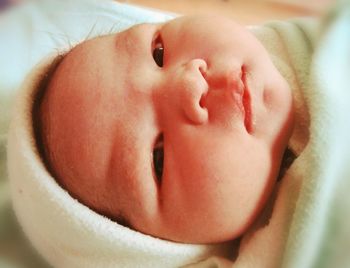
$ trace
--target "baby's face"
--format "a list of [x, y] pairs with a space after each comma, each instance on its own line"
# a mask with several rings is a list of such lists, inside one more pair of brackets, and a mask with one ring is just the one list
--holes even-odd
[[74, 196], [90, 207], [112, 218], [117, 218], [121, 215], [135, 229], [154, 236], [176, 241], [202, 243], [217, 242], [231, 239], [241, 235], [258, 215], [270, 194], [278, 174], [280, 162], [292, 129], [292, 96], [287, 84], [275, 68], [261, 44], [244, 28], [227, 19], [210, 17], [182, 17], [161, 25], [145, 24], [135, 26], [121, 33], [97, 38], [78, 45], [65, 58], [55, 73], [44, 101], [45, 142], [50, 151], [49, 162], [59, 182]]

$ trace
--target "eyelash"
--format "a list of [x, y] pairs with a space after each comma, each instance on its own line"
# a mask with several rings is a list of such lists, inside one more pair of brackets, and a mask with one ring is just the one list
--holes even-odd
[[159, 67], [163, 67], [163, 63], [164, 49], [163, 42], [160, 34], [158, 33], [156, 37], [153, 42], [153, 48], [152, 55], [155, 62]]
[[159, 183], [162, 181], [163, 172], [164, 156], [164, 139], [163, 134], [160, 134], [157, 138], [155, 145], [154, 145], [152, 157], [153, 159], [153, 167], [154, 173]]

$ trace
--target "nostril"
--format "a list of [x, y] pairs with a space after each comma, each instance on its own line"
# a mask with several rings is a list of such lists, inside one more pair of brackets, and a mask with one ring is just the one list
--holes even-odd
[[200, 65], [199, 66], [199, 70], [203, 77], [206, 78], [207, 74], [206, 75], [207, 71], [207, 65], [205, 61], [203, 60], [202, 60]]
[[206, 107], [206, 103], [205, 99], [209, 88], [208, 82], [206, 81], [207, 73], [207, 63], [202, 59], [192, 59], [181, 66], [178, 78], [181, 86], [178, 88], [181, 88], [181, 106], [187, 118], [191, 122], [195, 124], [202, 124], [206, 122], [208, 118], [208, 111]]
[[201, 108], [205, 108], [205, 95], [203, 94], [200, 99], [199, 104]]

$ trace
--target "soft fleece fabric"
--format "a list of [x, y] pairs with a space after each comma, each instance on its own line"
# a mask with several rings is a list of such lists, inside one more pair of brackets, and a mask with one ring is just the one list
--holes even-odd
[[344, 4], [322, 26], [319, 38], [312, 22], [301, 25], [297, 22], [285, 23], [272, 23], [262, 28], [253, 30], [270, 52], [276, 64], [294, 88], [302, 90], [302, 94], [294, 91], [297, 102], [298, 127], [294, 133], [291, 145], [297, 153], [301, 153], [280, 184], [269, 223], [263, 227], [255, 228], [243, 238], [238, 258], [235, 262], [223, 257], [210, 257], [216, 255], [227, 256], [229, 245], [207, 246], [177, 244], [149, 237], [120, 226], [97, 214], [74, 200], [56, 184], [44, 168], [37, 153], [32, 134], [30, 112], [35, 85], [46, 64], [37, 67], [26, 81], [17, 102], [9, 138], [8, 151], [9, 172], [12, 182], [12, 191], [15, 208], [23, 228], [41, 253], [56, 267], [104, 267], [127, 266], [176, 267], [207, 259], [195, 265], [201, 267], [215, 265], [225, 267], [344, 267], [350, 264], [348, 252], [350, 236], [347, 226], [349, 222], [350, 200], [346, 190], [350, 189], [349, 146], [350, 123], [348, 107], [350, 76], [349, 61], [343, 60], [350, 57], [350, 37], [346, 34], [350, 26], [350, 7]]

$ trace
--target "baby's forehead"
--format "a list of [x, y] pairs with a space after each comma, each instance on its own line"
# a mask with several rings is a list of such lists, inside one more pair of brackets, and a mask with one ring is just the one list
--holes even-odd
[[48, 91], [52, 88], [63, 84], [70, 79], [74, 79], [75, 75], [86, 61], [86, 57], [89, 52], [89, 48], [91, 47], [89, 40], [84, 42], [77, 45], [70, 50], [66, 53], [60, 56], [60, 60], [53, 71], [50, 75], [52, 76], [48, 85]]
[[62, 75], [62, 70], [65, 69], [71, 69], [75, 68], [81, 64], [84, 60], [84, 58], [88, 52], [91, 45], [90, 44], [90, 40], [88, 40], [78, 44], [72, 48], [66, 53], [65, 54], [60, 63], [57, 67], [54, 76], [58, 76]]

